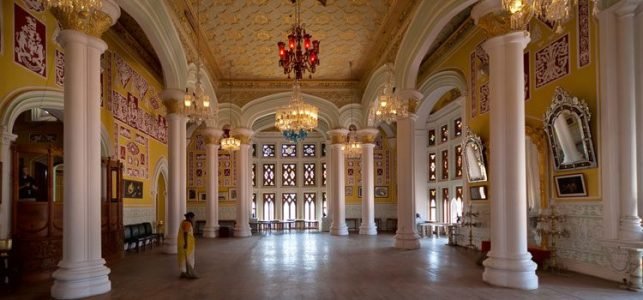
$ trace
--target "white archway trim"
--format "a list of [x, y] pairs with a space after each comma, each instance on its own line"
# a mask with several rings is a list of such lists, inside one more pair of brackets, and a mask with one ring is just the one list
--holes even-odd
[[119, 6], [135, 19], [142, 29], [147, 37], [159, 58], [163, 72], [164, 81], [166, 89], [179, 89], [183, 90], [185, 88], [188, 74], [188, 66], [185, 52], [180, 39], [179, 34], [174, 25], [168, 8], [164, 1], [152, 0], [116, 0]]
[[442, 29], [460, 12], [479, 0], [451, 0], [449, 1], [422, 1], [415, 13], [407, 31], [400, 45], [395, 61], [396, 71], [395, 80], [399, 88], [411, 89], [415, 89], [420, 65], [422, 60]]
[[159, 176], [163, 176], [165, 180], [166, 186], [167, 188], [168, 172], [168, 162], [166, 158], [162, 156], [161, 156], [157, 162], [154, 168], [152, 180], [151, 191], [154, 195], [158, 193], [158, 184]]
[[431, 111], [433, 107], [445, 93], [454, 88], [458, 89], [461, 93], [464, 96], [468, 94], [467, 86], [467, 82], [463, 74], [456, 70], [445, 70], [437, 73], [428, 78], [426, 81], [421, 84], [419, 91], [424, 95], [426, 95], [420, 104], [416, 112], [418, 118], [416, 122], [424, 127]]
[[115, 157], [116, 155], [114, 148], [113, 140], [110, 137], [109, 133], [103, 123], [101, 121], [101, 154], [104, 156], [111, 157]]
[[362, 105], [354, 103], [346, 105], [339, 109], [339, 113], [340, 127], [348, 129], [351, 124], [353, 124], [359, 129], [364, 127], [362, 120], [363, 120]]
[[[276, 108], [288, 105], [292, 94], [292, 92], [282, 92], [259, 98], [251, 101], [242, 107], [241, 124], [247, 128], [252, 128], [255, 121], [267, 115], [270, 115], [275, 113]], [[336, 106], [331, 102], [322, 98], [306, 94], [302, 94], [305, 102], [315, 105], [319, 110], [319, 119], [326, 121], [333, 129], [339, 125], [339, 112]], [[222, 114], [220, 111], [220, 117]]]
[[[211, 104], [213, 105], [218, 102], [218, 99], [210, 77], [205, 66], [202, 65], [200, 69], [201, 79], [202, 86], [206, 95], [210, 96]], [[188, 67], [188, 76], [186, 86], [191, 88], [195, 88], [196, 82], [196, 71], [197, 67], [195, 63], [190, 63]]]
[[388, 79], [393, 77], [392, 66], [389, 64], [384, 64], [377, 69], [370, 78], [368, 83], [363, 94], [361, 102], [362, 106], [366, 112], [362, 117], [363, 119], [362, 124], [367, 124], [370, 126], [374, 124], [370, 124], [368, 118], [372, 109], [373, 104], [376, 100], [384, 85]]
[[229, 125], [233, 128], [242, 127], [251, 128], [246, 126], [242, 119], [242, 108], [234, 104], [230, 103], [219, 103], [218, 122], [219, 126]]
[[10, 103], [3, 112], [2, 115], [2, 125], [5, 132], [12, 133], [15, 122], [19, 115], [24, 112], [36, 108], [46, 108], [60, 110], [64, 110], [64, 100], [62, 91], [54, 90], [44, 90], [28, 90], [23, 92], [19, 91], [15, 94], [9, 96], [3, 103]]

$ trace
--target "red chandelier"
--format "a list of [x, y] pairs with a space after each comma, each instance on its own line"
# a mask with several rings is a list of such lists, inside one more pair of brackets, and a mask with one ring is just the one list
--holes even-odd
[[296, 20], [292, 27], [291, 32], [288, 36], [288, 49], [285, 42], [278, 42], [279, 54], [280, 59], [279, 62], [280, 67], [283, 67], [284, 72], [290, 79], [290, 73], [294, 71], [296, 80], [302, 79], [303, 75], [308, 70], [310, 79], [319, 64], [319, 40], [311, 40], [312, 36], [305, 31], [304, 26], [300, 22], [300, 0], [291, 0], [296, 3]]

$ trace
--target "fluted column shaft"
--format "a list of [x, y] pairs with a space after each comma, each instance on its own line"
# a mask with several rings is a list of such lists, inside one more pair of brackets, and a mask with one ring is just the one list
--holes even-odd
[[213, 238], [217, 237], [219, 226], [219, 222], [218, 213], [219, 209], [218, 202], [218, 159], [219, 139], [222, 134], [221, 130], [210, 128], [203, 130], [207, 140], [206, 150], [207, 162], [207, 176], [206, 191], [207, 195], [206, 214], [206, 224], [204, 228], [203, 236], [207, 238]]
[[237, 191], [238, 195], [237, 200], [236, 225], [234, 231], [234, 237], [248, 237], [252, 234], [250, 229], [249, 220], [252, 190], [251, 189], [250, 162], [249, 163], [251, 144], [250, 140], [253, 134], [252, 130], [245, 128], [237, 128], [233, 130], [232, 135], [241, 140], [241, 145], [236, 157], [237, 183]]
[[97, 12], [96, 16], [106, 20], [102, 28], [95, 28], [90, 32], [81, 31], [81, 28], [71, 27], [68, 21], [79, 17], [74, 13], [65, 13], [61, 10], [55, 10], [55, 15], [65, 26], [58, 36], [58, 41], [65, 51], [64, 106], [64, 150], [65, 174], [64, 178], [63, 239], [63, 248], [62, 259], [58, 264], [58, 269], [53, 273], [54, 283], [51, 289], [52, 297], [62, 299], [80, 298], [104, 293], [111, 290], [111, 283], [108, 276], [110, 271], [105, 265], [105, 261], [102, 257], [101, 226], [101, 198], [100, 95], [100, 56], [107, 49], [107, 45], [99, 36], [112, 25], [120, 15], [120, 9], [113, 1], [107, 0], [104, 5], [103, 11]]
[[330, 229], [330, 235], [340, 235], [338, 236], [348, 235], [348, 229], [345, 218], [345, 190], [344, 161], [344, 153], [343, 148], [348, 130], [344, 129], [337, 129], [329, 131], [331, 139], [330, 151], [331, 149], [330, 164], [330, 172], [328, 175], [331, 190], [329, 200], [333, 204], [329, 206], [332, 211], [331, 215], [332, 219]]
[[363, 191], [362, 194], [362, 223], [359, 230], [359, 234], [370, 235], [377, 235], [377, 227], [374, 221], [375, 214], [374, 213], [374, 161], [373, 156], [375, 144], [375, 138], [378, 132], [377, 129], [370, 128], [358, 131], [362, 145], [361, 162], [361, 170]]

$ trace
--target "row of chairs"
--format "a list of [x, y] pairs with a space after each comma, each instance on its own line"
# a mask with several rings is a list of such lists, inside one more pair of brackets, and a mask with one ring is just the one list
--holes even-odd
[[143, 223], [126, 225], [124, 227], [124, 236], [123, 234], [125, 250], [131, 250], [132, 248], [139, 252], [139, 247], [142, 247], [144, 251], [147, 245], [154, 246], [154, 244], [160, 245], [162, 243], [163, 235], [159, 233], [155, 233], [153, 232], [151, 223], [147, 222]]

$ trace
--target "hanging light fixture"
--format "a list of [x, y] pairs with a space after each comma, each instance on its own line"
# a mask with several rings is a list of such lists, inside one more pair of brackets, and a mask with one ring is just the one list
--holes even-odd
[[[510, 15], [512, 30], [523, 30], [534, 16], [538, 17], [550, 23], [554, 24], [557, 33], [561, 33], [563, 30], [562, 24], [566, 23], [571, 18], [574, 6], [578, 5], [578, 0], [502, 0], [503, 7]], [[593, 14], [597, 14], [598, 10], [598, 0], [590, 0], [594, 6]]]
[[376, 122], [380, 122], [391, 123], [396, 121], [398, 117], [405, 117], [408, 113], [408, 108], [403, 102], [395, 93], [395, 89], [392, 78], [392, 69], [385, 84], [375, 103], [376, 107], [374, 109], [374, 118]]
[[304, 24], [301, 24], [300, 13], [300, 0], [291, 0], [295, 5], [295, 22], [292, 26], [291, 32], [288, 36], [287, 48], [284, 42], [278, 42], [279, 60], [279, 66], [283, 68], [284, 72], [290, 79], [290, 73], [294, 71], [296, 80], [302, 79], [305, 72], [309, 71], [309, 79], [316, 70], [316, 68], [319, 64], [319, 40], [311, 40], [312, 36], [305, 31]]
[[288, 140], [297, 143], [297, 142], [306, 138], [309, 132], [316, 128], [318, 124], [318, 108], [313, 105], [304, 103], [301, 93], [301, 89], [299, 80], [295, 80], [293, 87], [293, 91], [290, 103], [286, 106], [280, 108], [275, 115], [275, 127], [282, 132], [283, 136]]
[[218, 112], [217, 106], [211, 107], [210, 97], [206, 94], [201, 81], [201, 75], [200, 40], [199, 36], [200, 32], [200, 1], [197, 1], [197, 27], [196, 31], [197, 49], [196, 80], [196, 84], [191, 94], [189, 88], [186, 88], [186, 92], [184, 99], [183, 113], [191, 120], [197, 123], [214, 119]]
[[[356, 126], [350, 125], [346, 143], [344, 146], [344, 153], [348, 158], [357, 159], [361, 157], [361, 148], [362, 146], [358, 139]], [[350, 75], [350, 79], [352, 79], [352, 61], [350, 61], [349, 64]], [[353, 119], [353, 107], [351, 107], [351, 111], [350, 118], [351, 116], [351, 123]]]
[[[229, 133], [228, 136], [222, 139], [220, 143], [223, 150], [230, 152], [236, 151], [240, 149], [240, 144], [241, 144], [240, 140], [234, 137]], [[228, 84], [229, 88], [229, 95], [230, 103], [232, 103], [232, 82], [231, 71], [232, 65], [230, 61], [229, 74], [229, 80]], [[228, 108], [229, 112], [229, 122], [232, 123], [231, 104]]]

